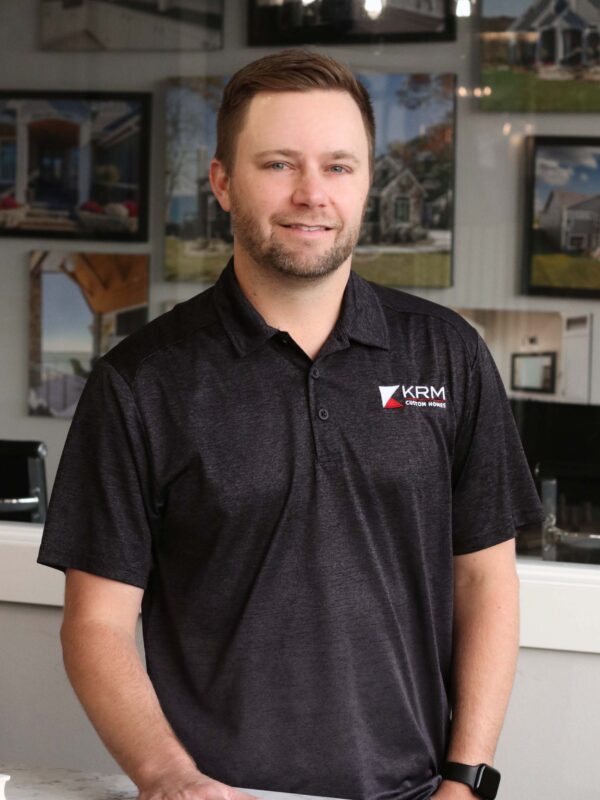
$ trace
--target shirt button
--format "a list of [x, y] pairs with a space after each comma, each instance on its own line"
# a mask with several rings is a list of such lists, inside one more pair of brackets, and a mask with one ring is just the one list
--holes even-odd
[[320, 408], [318, 412], [319, 418], [322, 420], [327, 420], [329, 417], [329, 412], [324, 408]]
[[310, 374], [312, 378], [316, 379], [318, 378], [320, 374], [318, 368], [316, 367], [312, 367]]

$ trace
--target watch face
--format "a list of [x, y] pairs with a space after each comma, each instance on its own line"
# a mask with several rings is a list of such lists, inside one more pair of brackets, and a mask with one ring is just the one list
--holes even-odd
[[489, 798], [489, 800], [493, 800], [496, 796], [500, 780], [500, 773], [493, 768], [486, 765], [481, 765], [477, 775], [474, 788], [481, 798]]

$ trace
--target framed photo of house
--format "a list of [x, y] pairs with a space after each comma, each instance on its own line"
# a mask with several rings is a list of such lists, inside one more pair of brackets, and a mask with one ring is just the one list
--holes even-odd
[[[357, 77], [368, 89], [372, 99], [377, 128], [374, 174], [364, 219], [352, 264], [355, 271], [370, 280], [390, 286], [419, 287], [449, 287], [452, 280], [454, 161], [455, 78], [454, 74], [413, 74], [357, 73]], [[213, 282], [224, 267], [232, 251], [232, 235], [229, 215], [222, 210], [210, 188], [207, 169], [216, 147], [216, 115], [227, 76], [207, 76], [199, 79], [176, 79], [169, 82], [166, 94], [166, 120], [167, 140], [165, 274], [167, 280]]]
[[600, 137], [527, 137], [526, 142], [527, 173], [526, 224], [524, 243], [523, 289], [525, 293], [569, 297], [600, 297]]
[[71, 418], [87, 379], [97, 359], [148, 321], [149, 257], [143, 254], [95, 252], [35, 251], [30, 256], [29, 386], [28, 405], [29, 415], [63, 418]]
[[223, 45], [223, 0], [41, 0], [41, 49], [56, 51], [208, 51], [221, 49]]
[[600, 7], [597, 3], [577, 0], [483, 0], [480, 21], [481, 83], [484, 90], [481, 101], [481, 110], [507, 112], [600, 112], [600, 94], [598, 90], [600, 75]]
[[510, 388], [514, 391], [520, 391], [551, 394], [555, 392], [556, 352], [546, 352], [544, 353], [511, 353], [511, 377]]
[[0, 91], [0, 236], [57, 238], [137, 242], [147, 240], [151, 94], [146, 93], [50, 92]]
[[248, 20], [249, 42], [250, 46], [277, 46], [286, 45], [397, 42], [449, 40], [455, 39], [454, 15], [451, 10], [450, 0], [388, 0], [384, 2], [359, 3], [349, 0], [331, 3], [321, 2], [308, 3], [301, 0], [248, 0]]

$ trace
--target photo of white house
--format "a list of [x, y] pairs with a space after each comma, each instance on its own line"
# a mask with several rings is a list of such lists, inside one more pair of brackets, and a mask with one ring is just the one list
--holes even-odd
[[528, 3], [523, 0], [484, 0], [481, 24], [482, 83], [492, 91], [483, 96], [481, 104], [484, 110], [541, 111], [600, 111], [598, 84], [600, 80], [600, 7], [595, 0], [538, 0]]
[[186, 50], [199, 51], [215, 50], [222, 48], [223, 0], [41, 0], [41, 28], [42, 48], [49, 50], [88, 50], [105, 51], [109, 50], [172, 51]]
[[0, 234], [92, 238], [110, 238], [138, 240], [145, 235], [145, 186], [147, 171], [144, 160], [144, 145], [147, 137], [145, 103], [141, 95], [120, 98], [90, 99], [86, 96], [73, 94], [40, 96], [4, 93], [0, 98]]
[[562, 139], [558, 137], [539, 137], [531, 140], [533, 148], [533, 184], [531, 188], [532, 224], [529, 234], [530, 284], [532, 288], [546, 287], [550, 289], [587, 292], [600, 291], [600, 140]]

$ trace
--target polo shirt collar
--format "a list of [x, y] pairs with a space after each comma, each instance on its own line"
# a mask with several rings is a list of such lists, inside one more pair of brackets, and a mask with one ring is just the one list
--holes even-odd
[[[279, 329], [269, 325], [246, 297], [241, 288], [234, 271], [232, 257], [215, 283], [213, 296], [215, 305], [221, 321], [235, 349], [240, 356], [244, 356], [257, 349], [273, 336], [279, 333]], [[348, 282], [344, 291], [341, 312], [334, 329], [338, 340], [347, 345], [348, 339], [389, 350], [389, 336], [385, 316], [378, 297], [370, 284], [351, 270]]]

